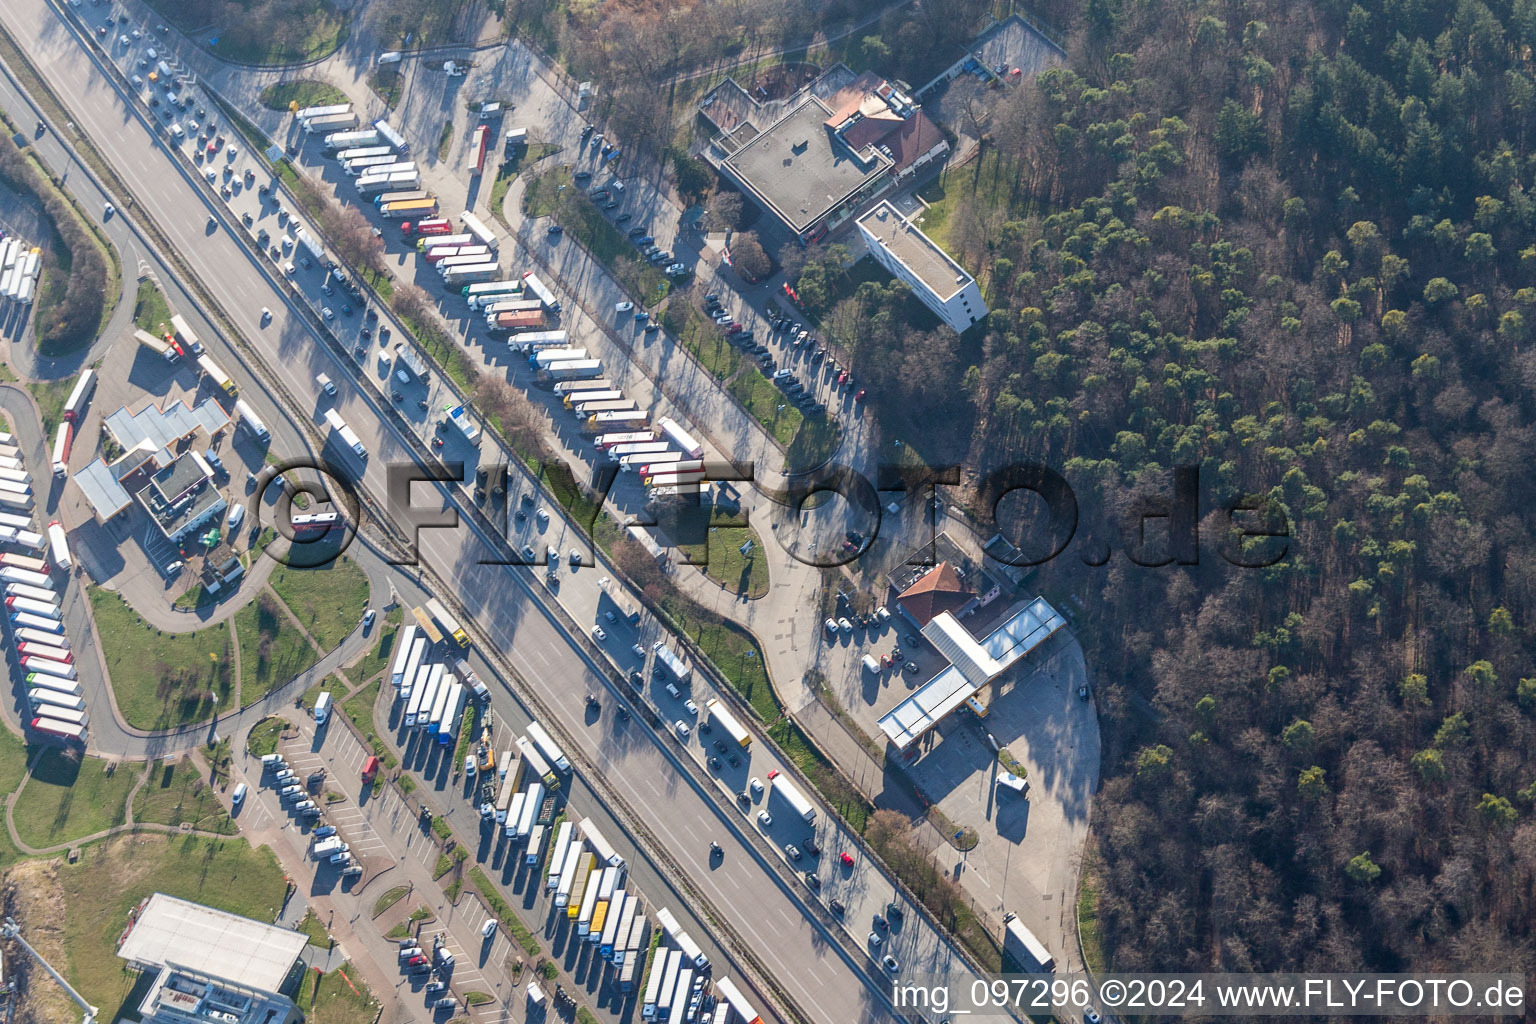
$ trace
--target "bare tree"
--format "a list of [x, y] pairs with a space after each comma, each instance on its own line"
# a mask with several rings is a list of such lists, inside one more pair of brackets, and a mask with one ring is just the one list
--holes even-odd
[[772, 264], [755, 233], [750, 231], [734, 236], [731, 245], [731, 254], [737, 266], [742, 272], [750, 277], [760, 280], [770, 275], [772, 271]]
[[711, 197], [708, 204], [708, 211], [712, 224], [718, 228], [734, 230], [741, 225], [743, 210], [743, 198], [738, 191], [721, 189]]
[[408, 283], [402, 283], [396, 287], [391, 302], [392, 310], [407, 321], [421, 321], [432, 310], [432, 301], [429, 295], [418, 286]]

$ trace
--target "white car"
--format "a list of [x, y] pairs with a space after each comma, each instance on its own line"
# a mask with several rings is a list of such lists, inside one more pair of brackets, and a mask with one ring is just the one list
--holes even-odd
[[364, 629], [371, 628], [376, 618], [376, 610], [372, 608], [368, 608], [365, 612], [361, 622]]
[[607, 636], [606, 631], [599, 625], [594, 625], [592, 629], [592, 634], [595, 640], [601, 642], [606, 640]]
[[244, 505], [235, 505], [229, 509], [227, 520], [228, 529], [232, 532], [236, 531], [242, 523], [246, 511]]
[[760, 825], [764, 828], [770, 828], [773, 822], [772, 815], [765, 810], [758, 813], [757, 819]]
[[474, 776], [476, 769], [476, 762], [473, 754], [465, 755], [464, 766], [464, 771], [466, 775]]
[[481, 931], [482, 937], [488, 938], [495, 933], [497, 926], [497, 921], [494, 919], [487, 919], [482, 926]]
[[691, 728], [687, 723], [680, 719], [675, 721], [674, 727], [679, 737], [684, 740], [688, 739], [691, 733]]
[[629, 301], [616, 302], [615, 311], [619, 313], [629, 312], [634, 309], [633, 303]]
[[830, 618], [825, 620], [824, 626], [825, 630], [829, 637], [835, 637], [839, 631], [839, 625], [836, 619]]
[[699, 709], [696, 703], [691, 699], [687, 699], [684, 703], [686, 709], [690, 715], [696, 717], [699, 713]]
[[206, 171], [205, 176], [210, 183], [217, 183], [217, 171], [211, 168]]
[[755, 795], [761, 792], [763, 788], [762, 782], [756, 777], [752, 777], [749, 781], [748, 786], [749, 790]]
[[322, 307], [322, 316], [328, 321], [333, 320], [335, 315], [333, 310], [329, 307]]
[[853, 624], [845, 617], [837, 619], [837, 623], [842, 632], [847, 633], [851, 633], [853, 630]]
[[109, 202], [107, 202], [104, 207], [104, 217], [110, 218], [115, 212], [115, 208], [113, 204]]

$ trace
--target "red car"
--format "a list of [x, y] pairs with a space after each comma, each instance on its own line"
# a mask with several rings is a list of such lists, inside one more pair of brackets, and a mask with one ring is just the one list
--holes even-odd
[[843, 385], [848, 379], [849, 375], [847, 371], [843, 371], [839, 373], [836, 381], [838, 385]]
[[844, 866], [853, 866], [854, 862], [854, 859], [848, 852], [844, 851], [840, 853], [840, 860]]
[[412, 957], [406, 962], [407, 966], [423, 965], [427, 963], [426, 957], [422, 955], [417, 955]]
[[861, 402], [864, 400], [866, 393], [866, 389], [860, 388], [853, 398], [857, 402]]
[[777, 769], [773, 769], [775, 770], [771, 770], [767, 773], [767, 777], [770, 781], [776, 778], [780, 773]]

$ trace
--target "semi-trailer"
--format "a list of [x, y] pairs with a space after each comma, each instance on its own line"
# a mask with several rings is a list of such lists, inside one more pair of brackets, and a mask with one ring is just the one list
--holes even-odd
[[675, 985], [675, 968], [670, 966], [681, 955], [675, 950], [659, 948], [652, 959], [642, 1001], [641, 1015], [643, 1019], [650, 1020], [655, 1018], [662, 985], [670, 972]]
[[734, 983], [726, 978], [719, 978], [714, 982], [716, 992], [734, 1011], [739, 1018], [742, 1024], [762, 1024], [762, 1019], [758, 1012], [744, 997]]
[[550, 789], [558, 788], [559, 778], [536, 746], [525, 736], [519, 736], [516, 741], [516, 746], [531, 778], [536, 778], [543, 782]]
[[25, 491], [18, 492], [5, 488], [0, 488], [0, 507], [14, 511], [27, 511], [32, 509], [33, 501], [29, 492]]
[[643, 914], [637, 908], [636, 914], [628, 933], [629, 937], [625, 942], [625, 947], [622, 951], [615, 949], [614, 961], [619, 964], [618, 982], [620, 991], [627, 994], [635, 989], [635, 980], [641, 973], [641, 969], [646, 961], [645, 952], [649, 949], [645, 939], [647, 931], [647, 923]]
[[442, 630], [445, 636], [450, 638], [461, 647], [468, 647], [470, 643], [470, 638], [457, 619], [452, 615], [448, 611], [438, 598], [431, 598], [426, 603], [426, 609]]
[[[654, 450], [642, 451], [621, 455], [618, 460], [622, 472], [640, 472], [644, 475], [654, 466], [659, 473], [660, 467], [673, 464], [684, 458], [683, 453], [670, 450], [667, 442], [660, 442]], [[650, 445], [640, 447], [650, 448]]]
[[376, 147], [385, 151], [381, 155], [372, 148], [361, 150], [369, 155], [342, 159], [342, 170], [349, 176], [358, 177], [374, 168], [385, 168], [395, 163], [396, 159], [387, 147]]
[[24, 640], [15, 642], [15, 649], [22, 658], [40, 658], [73, 666], [74, 656], [69, 650], [57, 644], [51, 644], [41, 641]]
[[545, 883], [546, 890], [552, 891], [558, 887], [560, 873], [563, 869], [565, 859], [570, 848], [574, 828], [573, 823], [568, 820], [561, 823], [555, 835]]
[[615, 946], [619, 944], [621, 936], [627, 936], [633, 913], [633, 905], [636, 901], [636, 897], [629, 895], [625, 889], [617, 889], [610, 903], [610, 910], [599, 939], [599, 955], [606, 960], [611, 960]]
[[35, 714], [56, 720], [82, 726], [88, 724], [89, 718], [84, 709], [73, 709], [45, 703], [31, 705]]
[[782, 774], [778, 774], [771, 782], [772, 791], [780, 796], [795, 812], [798, 816], [808, 823], [813, 823], [816, 816], [815, 808], [802, 792]]
[[24, 553], [30, 552], [34, 555], [46, 551], [48, 546], [48, 538], [29, 529], [24, 529], [8, 526], [0, 526], [0, 543], [18, 548]]
[[668, 908], [662, 908], [657, 911], [657, 918], [665, 933], [683, 952], [687, 960], [703, 971], [709, 967], [709, 961], [698, 945], [686, 931], [682, 929]]
[[399, 219], [409, 217], [418, 217], [435, 211], [437, 207], [437, 202], [435, 198], [428, 198], [403, 202], [395, 202], [384, 204], [380, 207], [380, 214], [387, 219]]
[[[541, 782], [532, 782], [525, 794], [525, 800], [517, 821], [513, 838], [520, 839], [531, 835], [539, 810], [543, 802], [545, 790]], [[512, 825], [510, 814], [507, 824]]]
[[326, 135], [323, 144], [328, 151], [341, 151], [353, 147], [371, 146], [379, 142], [381, 137], [376, 130], [370, 128], [350, 131], [334, 132]]
[[236, 400], [235, 408], [239, 426], [251, 435], [258, 442], [264, 443], [271, 438], [268, 430], [250, 405], [244, 399]]
[[466, 234], [458, 234], [435, 232], [428, 233], [424, 229], [421, 233], [427, 236], [417, 240], [416, 247], [419, 254], [438, 246], [456, 246], [470, 244], [474, 244], [473, 236]]
[[67, 464], [71, 453], [75, 423], [65, 421], [58, 424], [52, 449], [51, 468], [53, 475], [57, 477], [63, 477], [67, 475]]
[[589, 357], [588, 349], [583, 348], [546, 348], [533, 352], [529, 357], [529, 364], [531, 368], [540, 369], [545, 368], [554, 363], [585, 359]]
[[667, 1018], [670, 1024], [683, 1024], [689, 1016], [689, 998], [694, 988], [695, 970], [687, 965], [685, 960], [684, 965], [679, 971], [675, 990], [672, 994]]
[[617, 432], [599, 436], [594, 443], [603, 450], [611, 450], [614, 446], [632, 443], [653, 442], [658, 439], [653, 431], [647, 430], [643, 431]]
[[44, 689], [54, 692], [79, 697], [83, 695], [80, 683], [75, 678], [38, 671], [31, 671], [26, 674], [24, 681], [30, 689]]
[[72, 569], [72, 559], [66, 533], [61, 524], [57, 519], [48, 524], [47, 533], [49, 544], [50, 558], [54, 569], [67, 574]]
[[567, 347], [569, 343], [568, 331], [561, 330], [552, 330], [550, 331], [536, 331], [520, 333], [517, 337], [510, 339], [508, 343], [511, 350], [524, 354], [541, 349]]
[[331, 430], [338, 438], [341, 444], [348, 448], [360, 457], [367, 458], [367, 451], [356, 434], [334, 408], [327, 408], [324, 413], [324, 417]]
[[1055, 963], [1054, 958], [1043, 944], [1018, 918], [1015, 912], [1008, 912], [1004, 918], [1005, 929], [1003, 952], [1025, 971], [1035, 973], [1050, 973], [1054, 971]]
[[423, 236], [439, 236], [453, 234], [452, 222], [445, 218], [435, 217], [422, 219], [414, 222], [404, 222], [401, 226], [402, 234], [417, 234]]
[[553, 740], [545, 729], [536, 721], [531, 721], [526, 729], [527, 736], [538, 749], [559, 772], [571, 772], [571, 766], [560, 748]]
[[651, 647], [656, 654], [658, 663], [665, 667], [680, 686], [689, 684], [691, 680], [692, 669], [690, 665], [667, 647], [664, 641], [658, 640]]
[[551, 312], [560, 312], [562, 306], [555, 298], [553, 293], [531, 270], [523, 275], [525, 290], [540, 299]]
[[599, 898], [595, 906], [585, 937], [590, 944], [599, 944], [601, 939], [602, 931], [606, 926], [609, 912], [613, 905], [613, 901]]
[[464, 246], [448, 244], [449, 245], [435, 245], [427, 247], [425, 251], [421, 253], [423, 259], [433, 264], [450, 257], [456, 256]]
[[624, 391], [613, 388], [599, 390], [594, 389], [576, 392], [566, 392], [562, 394], [563, 405], [568, 409], [576, 409], [580, 404], [623, 399]]
[[413, 623], [402, 625], [394, 639], [394, 648], [391, 666], [391, 684], [397, 688], [403, 684], [416, 637], [417, 626]]
[[72, 664], [39, 655], [22, 655], [19, 662], [29, 678], [34, 674], [50, 676], [74, 681], [77, 677]]
[[51, 577], [43, 573], [16, 567], [0, 565], [0, 580], [8, 583], [23, 584], [41, 588], [50, 586], [52, 581]]
[[708, 719], [714, 726], [723, 730], [743, 748], [749, 747], [752, 739], [751, 734], [729, 710], [724, 707], [720, 700], [716, 698], [707, 701], [705, 707], [708, 714]]
[[387, 203], [408, 201], [412, 200], [430, 198], [432, 193], [416, 188], [412, 188], [406, 190], [389, 192], [385, 192], [375, 197], [373, 201], [376, 206], [381, 206]]
[[317, 117], [348, 113], [352, 111], [352, 106], [350, 102], [338, 104], [317, 105], [300, 108], [294, 113], [297, 121], [302, 122]]
[[482, 220], [469, 211], [464, 211], [458, 218], [464, 230], [478, 239], [480, 243], [494, 249], [498, 247], [499, 243], [497, 237]]
[[436, 260], [435, 266], [440, 274], [446, 276], [449, 271], [460, 267], [477, 266], [488, 262], [495, 257], [486, 247], [472, 245], [457, 247], [457, 253]]
[[[368, 146], [348, 148], [334, 154], [335, 159], [344, 164], [354, 160], [370, 159], [380, 157], [389, 157], [393, 160], [393, 147], [386, 145], [381, 146]], [[328, 136], [327, 145], [330, 140]]]
[[27, 693], [27, 697], [33, 709], [39, 711], [45, 707], [67, 709], [77, 711], [84, 711], [86, 706], [81, 696], [62, 693], [46, 687], [31, 687]]
[[501, 281], [481, 283], [469, 286], [462, 293], [469, 301], [470, 308], [478, 308], [490, 301], [489, 296], [500, 296], [520, 294], [523, 286], [521, 279], [509, 279]]
[[562, 396], [570, 394], [591, 391], [605, 391], [614, 389], [613, 385], [606, 377], [588, 380], [572, 381], [564, 381], [556, 384], [553, 389], [554, 393]]
[[141, 329], [135, 329], [134, 336], [137, 342], [166, 361], [174, 363], [179, 359], [179, 354], [169, 341]]
[[580, 839], [576, 837], [569, 846], [564, 861], [560, 867], [559, 879], [555, 887], [555, 907], [561, 908], [566, 906], [582, 858], [585, 854]]
[[64, 633], [63, 624], [59, 621], [25, 613], [9, 615], [14, 638], [19, 642], [35, 642], [67, 650], [71, 647]]
[[444, 666], [440, 664], [434, 664], [429, 667], [423, 667], [427, 674], [426, 682], [421, 688], [424, 693], [413, 724], [418, 729], [425, 729], [430, 718], [443, 680]]
[[9, 596], [26, 598], [51, 605], [57, 608], [58, 602], [57, 594], [51, 586], [39, 587], [16, 583], [7, 583], [5, 587], [5, 594]]
[[615, 850], [612, 845], [601, 832], [592, 818], [586, 818], [579, 824], [579, 830], [585, 842], [593, 851], [603, 865], [621, 869], [625, 866], [625, 860]]
[[83, 418], [86, 407], [94, 391], [98, 379], [94, 369], [88, 368], [82, 371], [64, 406], [63, 417], [66, 421], [77, 422]]
[[217, 364], [207, 353], [199, 356], [197, 361], [199, 369], [214, 385], [232, 396], [238, 392], [238, 386], [232, 377]]
[[[373, 168], [358, 177], [355, 186], [359, 193], [366, 196], [375, 196], [385, 193], [397, 191], [419, 191], [420, 181], [419, 172], [414, 170], [388, 171], [378, 168]], [[375, 202], [382, 211], [387, 204]], [[432, 207], [423, 207], [421, 209], [431, 211]], [[402, 213], [398, 216], [414, 215]], [[398, 201], [391, 199], [390, 204]]]
[[431, 711], [426, 722], [422, 723], [429, 735], [435, 735], [441, 727], [446, 710], [451, 689], [456, 681], [451, 675], [445, 672], [442, 676], [436, 689]]
[[[584, 852], [577, 863], [573, 878], [573, 883], [567, 896], [567, 902], [563, 904], [568, 918], [573, 920], [580, 914], [580, 908], [595, 868], [595, 856], [589, 852]], [[557, 907], [562, 906], [557, 892]]]
[[588, 880], [582, 894], [579, 907], [576, 907], [573, 914], [568, 907], [568, 918], [576, 922], [577, 935], [582, 938], [588, 934], [592, 915], [596, 907], [603, 872], [595, 871], [588, 876]]
[[575, 404], [574, 410], [578, 416], [587, 417], [608, 412], [636, 410], [636, 404], [632, 399], [621, 398], [619, 399], [589, 400], [585, 399]]
[[542, 824], [535, 824], [529, 834], [525, 851], [525, 866], [536, 866], [541, 856], [549, 826]]
[[[515, 292], [495, 297], [482, 307], [488, 324], [494, 324], [498, 315], [505, 313], [528, 312], [538, 312], [542, 314], [542, 304], [536, 299], [525, 299]], [[523, 348], [523, 338], [509, 340], [509, 346], [519, 351], [532, 351], [532, 348]]]
[[653, 494], [672, 491], [690, 486], [695, 486], [705, 482], [706, 475], [702, 469], [693, 471], [672, 473], [660, 473], [649, 476], [642, 477], [642, 484], [646, 487], [651, 489]]
[[5, 597], [5, 605], [15, 613], [28, 613], [55, 621], [61, 618], [60, 609], [56, 604], [31, 598], [16, 596]]
[[448, 269], [443, 275], [445, 284], [452, 288], [456, 288], [464, 284], [494, 278], [501, 270], [499, 264], [492, 262], [487, 262], [466, 266], [458, 266]]
[[408, 728], [415, 728], [420, 715], [420, 708], [425, 698], [426, 684], [418, 682], [411, 689], [411, 694], [408, 700], [403, 721], [404, 726]]
[[409, 145], [402, 135], [385, 120], [381, 119], [374, 122], [373, 126], [381, 136], [393, 145], [402, 153], [408, 153], [410, 149]]
[[51, 570], [47, 559], [10, 552], [0, 553], [0, 566], [19, 569], [41, 574], [46, 574]]
[[656, 424], [664, 437], [668, 438], [681, 451], [696, 459], [703, 457], [703, 447], [671, 417], [662, 417]]
[[526, 793], [520, 792], [514, 794], [508, 810], [508, 814], [503, 827], [504, 834], [507, 839], [515, 842], [519, 837], [518, 827], [528, 802]]
[[497, 823], [507, 823], [508, 815], [513, 799], [516, 794], [516, 781], [513, 776], [509, 775], [502, 779], [496, 803], [494, 816]]
[[447, 746], [453, 742], [462, 723], [467, 697], [467, 692], [463, 684], [455, 678], [449, 692], [446, 712], [438, 731], [438, 744]]
[[540, 309], [513, 309], [508, 311], [488, 313], [486, 319], [488, 329], [497, 332], [512, 332], [535, 331], [544, 328], [547, 324], [544, 311]]
[[358, 122], [356, 114], [351, 112], [339, 112], [309, 118], [302, 121], [304, 131], [308, 134], [318, 134], [333, 133], [351, 128], [355, 128]]
[[53, 717], [41, 715], [32, 719], [30, 726], [33, 731], [51, 737], [83, 745], [88, 739], [87, 726], [61, 721]]
[[[584, 425], [584, 429], [596, 433], [624, 430], [633, 430], [645, 427], [649, 422], [649, 413], [643, 410], [627, 411], [617, 411], [598, 413], [588, 417]], [[557, 367], [551, 367], [549, 372], [554, 373]], [[557, 364], [557, 366], [572, 364]]]

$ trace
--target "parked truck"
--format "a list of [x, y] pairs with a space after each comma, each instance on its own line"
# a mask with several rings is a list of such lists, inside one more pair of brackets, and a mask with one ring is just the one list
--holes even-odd
[[700, 970], [708, 969], [709, 961], [698, 945], [686, 931], [681, 928], [669, 909], [663, 908], [657, 911], [658, 921], [667, 935], [680, 949], [687, 960]]
[[249, 403], [242, 399], [236, 401], [235, 406], [239, 426], [248, 432], [257, 442], [265, 442], [269, 440], [270, 434]]
[[326, 135], [323, 145], [328, 150], [338, 152], [349, 148], [373, 146], [380, 141], [380, 134], [372, 128], [351, 131], [335, 132]]
[[671, 417], [662, 417], [657, 423], [658, 428], [663, 436], [669, 440], [682, 452], [694, 459], [702, 458], [704, 448]]
[[488, 313], [486, 319], [488, 329], [494, 331], [509, 332], [533, 331], [542, 329], [547, 323], [544, 310], [511, 310], [504, 312]]
[[356, 127], [358, 118], [354, 112], [342, 112], [308, 118], [302, 122], [303, 130], [308, 134], [321, 134], [334, 133]]
[[1024, 971], [1034, 973], [1052, 973], [1055, 966], [1054, 958], [1040, 941], [1018, 918], [1016, 912], [1005, 913], [1004, 953]]
[[170, 341], [156, 336], [141, 329], [135, 329], [134, 336], [140, 345], [169, 362], [174, 363], [181, 357]]
[[[595, 377], [604, 372], [601, 359], [582, 359], [565, 361], [549, 365], [543, 372], [546, 378], [556, 381]], [[643, 420], [638, 426], [645, 426]]]
[[394, 219], [411, 218], [429, 215], [437, 210], [437, 201], [434, 197], [416, 200], [383, 204], [380, 208], [381, 215], [387, 219]]
[[54, 568], [59, 571], [67, 574], [72, 569], [72, 560], [66, 534], [59, 520], [54, 520], [48, 525], [47, 534], [49, 540], [51, 561]]
[[651, 646], [657, 657], [657, 662], [664, 667], [673, 677], [679, 686], [688, 685], [691, 681], [692, 670], [690, 665], [667, 647], [664, 641], [658, 640]]

